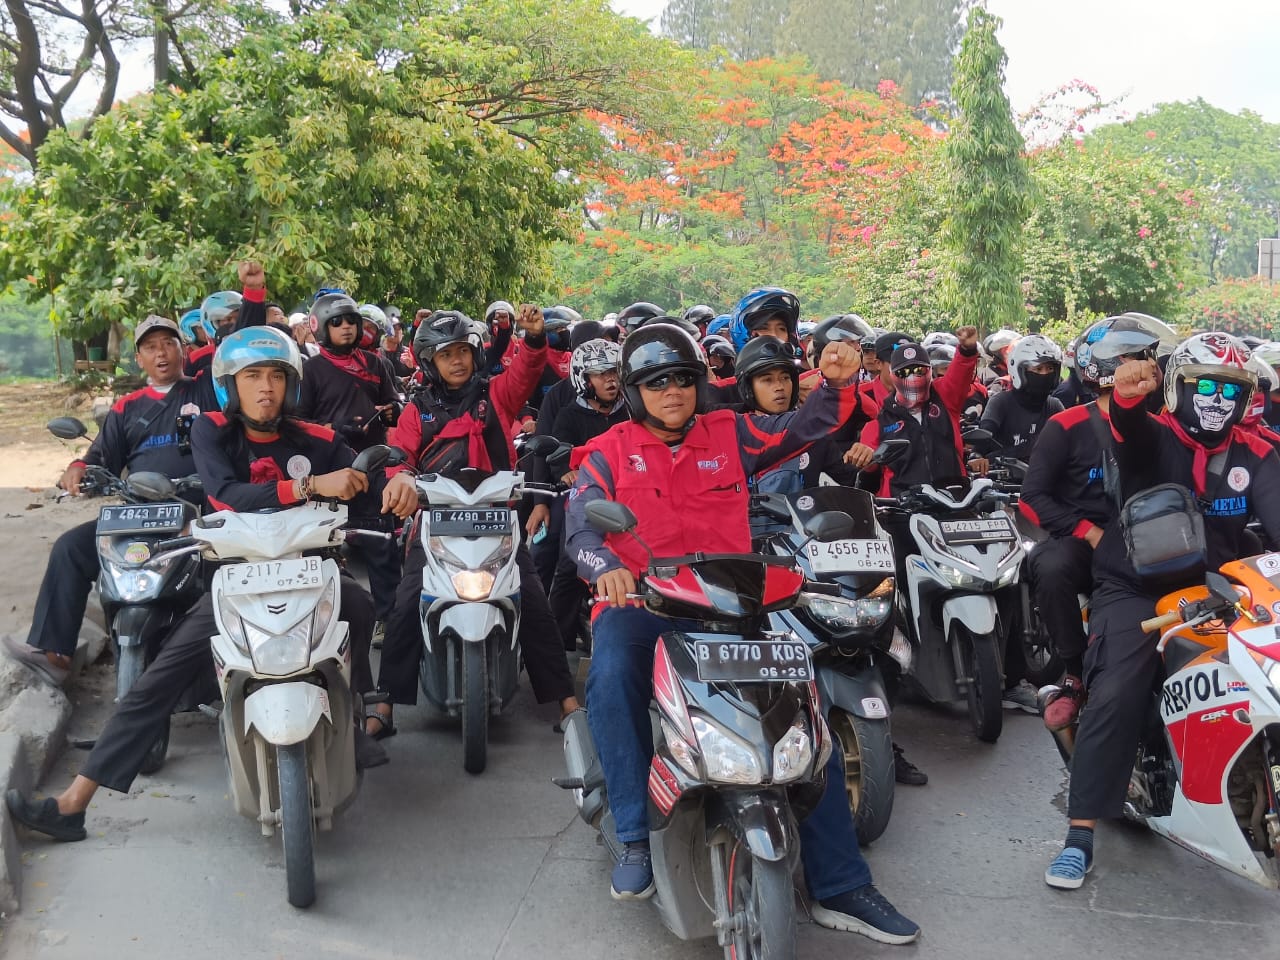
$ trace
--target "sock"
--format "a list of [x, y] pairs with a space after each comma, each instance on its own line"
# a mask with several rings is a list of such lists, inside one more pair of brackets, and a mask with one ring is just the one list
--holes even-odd
[[1092, 862], [1094, 845], [1094, 828], [1079, 826], [1070, 826], [1067, 833], [1064, 848], [1076, 848], [1085, 852], [1087, 865]]

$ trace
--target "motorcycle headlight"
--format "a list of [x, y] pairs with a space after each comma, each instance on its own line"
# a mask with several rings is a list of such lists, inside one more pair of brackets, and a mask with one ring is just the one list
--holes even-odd
[[696, 751], [665, 719], [661, 721], [664, 738], [673, 758], [685, 772], [694, 777], [699, 776]]
[[273, 634], [263, 630], [248, 621], [241, 621], [255, 669], [259, 673], [271, 676], [287, 675], [306, 668], [309, 662], [312, 645], [312, 624], [315, 618], [313, 612], [305, 617], [283, 634]]
[[703, 717], [694, 716], [692, 723], [705, 766], [708, 782], [743, 784], [760, 784], [763, 777], [760, 761], [753, 750], [739, 739]]
[[950, 585], [957, 588], [979, 585], [983, 583], [982, 578], [956, 566], [936, 560], [930, 560], [931, 564], [940, 577]]
[[1020, 570], [1020, 564], [1014, 563], [1000, 573], [995, 582], [995, 587], [998, 588], [1006, 586], [1014, 582], [1018, 577]]
[[496, 578], [490, 570], [461, 570], [451, 574], [451, 582], [460, 599], [471, 601], [480, 601], [488, 598]]
[[854, 599], [811, 594], [805, 607], [815, 619], [834, 631], [844, 632], [859, 628], [874, 628], [884, 623], [892, 609], [892, 599], [887, 597]]
[[477, 568], [472, 568], [449, 550], [442, 537], [429, 537], [429, 546], [433, 556], [443, 564], [449, 573], [453, 588], [461, 600], [478, 601], [488, 599], [497, 575], [509, 559], [513, 548], [513, 539], [509, 536], [495, 538], [494, 547]]
[[812, 742], [806, 727], [803, 715], [799, 715], [788, 731], [776, 744], [773, 751], [773, 782], [778, 783], [786, 783], [800, 778], [808, 770], [813, 758]]
[[98, 551], [102, 575], [109, 581], [109, 587], [115, 598], [125, 603], [138, 603], [154, 599], [162, 588], [165, 575], [179, 558], [174, 556], [158, 562], [150, 562], [150, 548], [146, 543], [121, 540], [108, 536], [98, 537]]
[[310, 642], [312, 651], [321, 643], [333, 619], [337, 604], [337, 579], [331, 579], [326, 586], [311, 618], [311, 637]]

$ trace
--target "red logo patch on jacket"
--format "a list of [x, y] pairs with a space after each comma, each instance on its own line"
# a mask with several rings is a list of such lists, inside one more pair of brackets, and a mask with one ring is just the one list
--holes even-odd
[[280, 467], [273, 459], [265, 457], [254, 460], [250, 466], [250, 483], [259, 484], [276, 483], [287, 479]]

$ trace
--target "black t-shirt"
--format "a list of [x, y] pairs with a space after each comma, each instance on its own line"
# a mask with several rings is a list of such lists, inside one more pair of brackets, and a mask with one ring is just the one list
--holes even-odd
[[186, 477], [196, 471], [190, 450], [182, 446], [177, 420], [183, 414], [198, 414], [219, 409], [208, 377], [199, 380], [181, 379], [164, 392], [150, 386], [119, 398], [109, 412], [101, 430], [80, 462], [103, 467], [120, 477], [126, 469], [131, 473], [150, 471], [172, 478]]
[[1016, 389], [998, 393], [990, 397], [980, 420], [979, 428], [991, 432], [994, 438], [994, 447], [988, 453], [1029, 461], [1038, 438], [1049, 418], [1063, 410], [1061, 402], [1051, 397], [1037, 405], [1031, 404], [1025, 394]]
[[323, 353], [304, 361], [298, 414], [299, 418], [327, 425], [340, 434], [353, 449], [360, 450], [386, 441], [387, 426], [379, 416], [376, 407], [396, 402], [398, 397], [393, 375], [382, 356], [368, 351], [354, 350], [350, 356], [351, 370], [343, 369]]

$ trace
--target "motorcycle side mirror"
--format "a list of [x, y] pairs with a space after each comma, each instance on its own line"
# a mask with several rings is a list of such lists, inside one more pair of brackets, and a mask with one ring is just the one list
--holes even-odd
[[78, 419], [73, 417], [60, 417], [49, 421], [46, 426], [49, 431], [56, 437], [63, 440], [74, 440], [87, 436], [88, 431], [86, 425]]
[[550, 435], [536, 435], [529, 438], [524, 444], [525, 453], [544, 458], [553, 455], [560, 445], [560, 441]]
[[884, 440], [874, 451], [872, 459], [875, 464], [891, 464], [905, 455], [910, 446], [910, 441], [903, 438]]
[[546, 462], [553, 476], [562, 477], [571, 470], [571, 457], [574, 447], [569, 442], [560, 442], [552, 453], [546, 457]]
[[599, 500], [586, 505], [587, 520], [598, 530], [605, 533], [620, 534], [632, 531], [637, 523], [636, 517], [628, 507], [615, 501]]
[[1220, 573], [1212, 571], [1206, 574], [1206, 585], [1213, 596], [1223, 602], [1234, 606], [1240, 601], [1240, 596], [1230, 581]]
[[995, 439], [991, 432], [977, 427], [962, 430], [962, 440], [966, 445], [980, 452], [991, 449]]
[[377, 444], [362, 451], [353, 461], [352, 468], [367, 475], [390, 466], [397, 466], [404, 463], [406, 459], [402, 451], [384, 444]]
[[804, 527], [804, 531], [809, 538], [821, 542], [831, 542], [852, 537], [855, 530], [854, 520], [846, 513], [842, 511], [824, 511], [811, 517]]
[[172, 480], [162, 474], [150, 471], [145, 471], [130, 474], [127, 480], [129, 492], [147, 501], [163, 501], [176, 497], [176, 487]]

